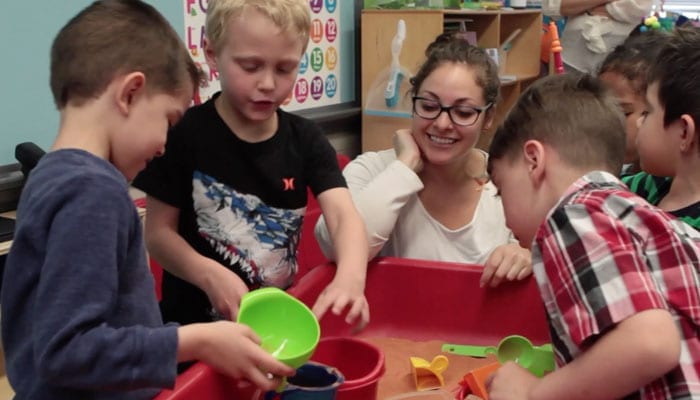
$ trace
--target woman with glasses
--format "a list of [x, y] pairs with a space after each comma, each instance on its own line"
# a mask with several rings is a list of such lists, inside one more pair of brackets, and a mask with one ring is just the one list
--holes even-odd
[[[344, 174], [356, 205], [365, 220], [370, 246], [370, 256], [388, 256], [479, 264], [485, 266], [481, 281], [482, 286], [495, 286], [504, 280], [519, 280], [531, 274], [531, 259], [529, 250], [521, 248], [506, 225], [501, 202], [485, 171], [487, 154], [474, 147], [483, 131], [487, 130], [492, 124], [500, 87], [497, 68], [484, 51], [453, 35], [443, 33], [427, 48], [425, 61], [411, 80], [413, 105], [412, 128], [396, 131], [393, 149], [362, 154], [345, 167]], [[332, 245], [324, 219], [320, 218], [314, 232], [325, 255], [334, 260]]]

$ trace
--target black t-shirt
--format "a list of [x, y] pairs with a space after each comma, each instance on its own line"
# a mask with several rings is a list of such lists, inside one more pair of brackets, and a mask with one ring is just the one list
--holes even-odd
[[[133, 183], [137, 188], [162, 201], [180, 209], [178, 232], [199, 253], [216, 260], [236, 273], [252, 288], [260, 286], [288, 287], [293, 281], [297, 268], [296, 255], [307, 198], [307, 186], [316, 195], [335, 187], [345, 187], [346, 183], [337, 164], [335, 151], [317, 126], [307, 119], [278, 110], [278, 130], [268, 141], [249, 143], [238, 138], [221, 119], [214, 106], [216, 96], [204, 104], [191, 108], [169, 134], [165, 155], [152, 161]], [[161, 307], [166, 321], [190, 322], [207, 320], [210, 306], [205, 294], [194, 286], [164, 272]]]

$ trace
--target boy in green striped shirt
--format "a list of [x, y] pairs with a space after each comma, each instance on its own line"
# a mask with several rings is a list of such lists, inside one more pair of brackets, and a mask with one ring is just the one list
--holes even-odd
[[668, 42], [662, 49], [656, 62], [651, 66], [646, 95], [646, 108], [639, 121], [639, 130], [637, 138], [637, 145], [643, 172], [622, 179], [630, 189], [650, 202], [694, 227], [700, 231], [700, 121], [700, 80], [690, 78], [687, 72], [700, 70], [700, 28], [692, 27], [683, 27], [675, 30]]

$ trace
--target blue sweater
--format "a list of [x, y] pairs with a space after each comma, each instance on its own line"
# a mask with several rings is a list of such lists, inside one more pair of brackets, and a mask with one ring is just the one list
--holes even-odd
[[122, 174], [108, 162], [81, 150], [58, 150], [45, 155], [31, 174], [21, 196], [13, 245], [7, 259], [1, 295], [3, 345], [5, 349], [8, 378], [16, 393], [16, 399], [139, 399], [152, 397], [160, 388], [173, 386], [176, 374], [177, 329], [174, 325], [163, 326], [154, 291], [154, 282], [147, 265], [139, 216], [128, 194], [128, 183]]

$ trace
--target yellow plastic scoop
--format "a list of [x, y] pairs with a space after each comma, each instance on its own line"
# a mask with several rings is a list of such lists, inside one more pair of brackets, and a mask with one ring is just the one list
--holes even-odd
[[449, 364], [449, 360], [444, 355], [438, 355], [430, 362], [422, 358], [416, 357], [410, 357], [410, 361], [414, 380], [416, 388], [419, 391], [429, 390], [444, 387], [444, 380], [443, 373], [447, 368]]

